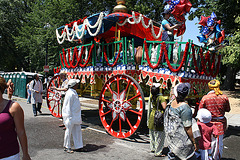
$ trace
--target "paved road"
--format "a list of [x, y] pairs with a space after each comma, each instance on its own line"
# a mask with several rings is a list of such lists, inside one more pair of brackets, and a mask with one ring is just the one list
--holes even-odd
[[[141, 130], [140, 136], [134, 139], [127, 139], [123, 140], [117, 139], [107, 134], [102, 126], [100, 121], [98, 117], [98, 110], [87, 107], [83, 107], [82, 115], [83, 119], [83, 139], [84, 145], [88, 150], [88, 152], [80, 152], [72, 154], [68, 154], [64, 152], [62, 147], [64, 134], [64, 131], [57, 126], [62, 123], [59, 119], [52, 116], [47, 108], [46, 103], [43, 103], [43, 114], [36, 117], [33, 116], [31, 104], [26, 104], [26, 99], [24, 99], [13, 97], [23, 108], [25, 113], [25, 126], [28, 138], [30, 156], [31, 156], [33, 160], [43, 160], [41, 159], [50, 160], [96, 160], [94, 159], [101, 160], [136, 160], [165, 159], [157, 157], [159, 158], [154, 157], [152, 153], [149, 152], [149, 138], [146, 133], [146, 130]], [[240, 132], [236, 130], [228, 130], [228, 131], [224, 140], [224, 159], [240, 159], [240, 155], [239, 151], [240, 145]]]

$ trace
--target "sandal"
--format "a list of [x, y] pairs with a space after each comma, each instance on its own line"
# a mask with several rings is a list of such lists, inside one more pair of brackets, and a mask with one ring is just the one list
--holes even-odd
[[153, 156], [157, 157], [165, 157], [167, 155], [160, 153], [162, 154], [156, 155]]
[[72, 151], [71, 148], [64, 148], [64, 152], [65, 151], [68, 153], [74, 153], [73, 149]]

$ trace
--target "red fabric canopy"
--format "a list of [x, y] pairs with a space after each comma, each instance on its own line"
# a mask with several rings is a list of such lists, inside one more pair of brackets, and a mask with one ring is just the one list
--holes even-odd
[[[138, 37], [142, 39], [146, 38], [146, 40], [155, 41], [161, 41], [161, 36], [157, 39], [154, 38], [152, 34], [152, 28], [151, 26], [148, 28], [147, 29], [143, 27], [142, 22], [141, 22], [137, 24], [129, 24], [128, 22], [123, 26], [121, 26], [117, 25], [117, 30], [120, 30], [120, 35], [121, 37], [134, 36]], [[116, 26], [112, 26], [110, 30], [99, 35], [96, 37], [99, 39], [103, 38], [108, 42], [115, 40], [115, 38]], [[119, 24], [120, 23], [121, 23], [128, 17], [132, 17], [132, 15], [128, 14], [124, 13], [126, 14], [120, 13], [125, 17], [124, 20], [121, 16]], [[159, 27], [154, 26], [155, 35], [157, 35], [159, 33], [160, 29]], [[148, 23], [150, 19], [145, 17], [144, 16], [145, 25], [148, 25]], [[139, 16], [139, 13], [135, 12], [136, 20]]]

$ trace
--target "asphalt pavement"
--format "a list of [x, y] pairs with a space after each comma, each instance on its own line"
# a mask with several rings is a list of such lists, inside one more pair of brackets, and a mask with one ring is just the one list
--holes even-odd
[[[25, 115], [25, 127], [28, 139], [30, 157], [34, 160], [43, 160], [41, 159], [50, 160], [96, 160], [136, 160], [165, 159], [167, 158], [154, 157], [153, 153], [150, 153], [149, 146], [149, 137], [145, 128], [140, 129], [139, 134], [135, 138], [119, 139], [113, 137], [107, 134], [99, 119], [98, 112], [98, 101], [93, 99], [79, 97], [82, 105], [82, 111], [83, 123], [82, 125], [84, 146], [89, 152], [76, 152], [72, 154], [69, 154], [63, 151], [63, 144], [64, 130], [58, 126], [62, 123], [59, 118], [53, 117], [47, 107], [45, 99], [43, 102], [42, 114], [36, 117], [33, 116], [31, 104], [27, 104], [25, 99], [17, 97], [13, 97], [13, 100], [18, 102], [23, 108]], [[224, 150], [223, 159], [230, 159], [228, 160], [240, 159], [239, 153], [240, 143], [240, 114], [226, 114], [228, 121], [229, 127], [224, 137]], [[4, 98], [8, 98], [5, 94]]]

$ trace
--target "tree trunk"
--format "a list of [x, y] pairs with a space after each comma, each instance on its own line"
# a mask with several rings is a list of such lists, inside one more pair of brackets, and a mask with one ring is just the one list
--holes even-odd
[[236, 69], [231, 66], [229, 66], [227, 67], [226, 78], [224, 82], [223, 87], [224, 90], [228, 90], [232, 91], [235, 90], [235, 84], [236, 78], [235, 80], [236, 73]]

